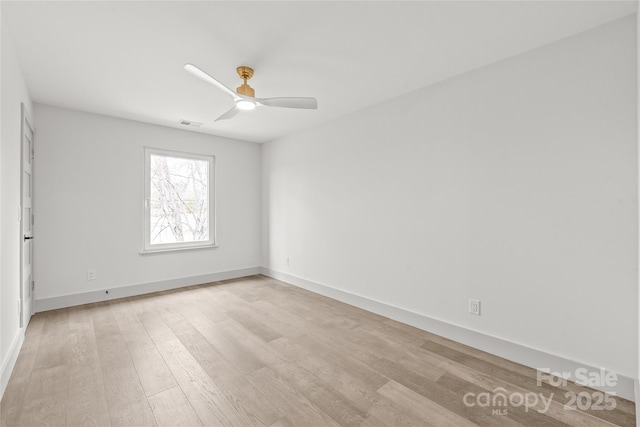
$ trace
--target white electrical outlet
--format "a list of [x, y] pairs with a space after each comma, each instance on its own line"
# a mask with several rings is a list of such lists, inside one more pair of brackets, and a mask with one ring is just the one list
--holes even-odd
[[87, 273], [87, 280], [95, 280], [96, 278], [96, 271], [94, 270], [88, 270]]
[[472, 314], [480, 316], [480, 300], [473, 299], [469, 299], [469, 313]]

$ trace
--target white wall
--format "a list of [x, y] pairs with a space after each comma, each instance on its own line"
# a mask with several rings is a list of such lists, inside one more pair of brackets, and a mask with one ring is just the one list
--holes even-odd
[[[638, 206], [636, 103], [636, 28], [634, 16], [528, 52], [263, 146], [264, 265], [272, 270], [331, 287], [592, 366], [602, 366], [633, 378], [637, 376], [637, 318]], [[468, 315], [468, 297], [482, 300], [482, 317]]]
[[21, 235], [19, 218], [20, 206], [20, 187], [21, 103], [25, 104], [27, 111], [32, 111], [31, 102], [19, 64], [13, 42], [8, 33], [6, 25], [1, 23], [0, 91], [1, 89], [0, 119], [0, 255], [0, 360], [2, 368], [0, 375], [0, 396], [4, 390], [24, 333], [19, 326], [18, 300], [20, 296], [20, 239]]
[[[260, 147], [256, 144], [103, 116], [35, 104], [36, 123], [35, 196], [35, 255], [36, 305], [49, 298], [110, 289], [110, 295], [118, 295], [117, 289], [127, 286], [184, 278], [260, 266]], [[144, 146], [215, 155], [216, 163], [218, 248], [176, 253], [166, 253], [141, 256]], [[97, 280], [87, 281], [87, 269], [96, 269]]]

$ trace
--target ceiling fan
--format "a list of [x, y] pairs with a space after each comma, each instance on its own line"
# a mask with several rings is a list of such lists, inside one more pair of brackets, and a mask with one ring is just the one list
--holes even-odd
[[253, 76], [254, 72], [252, 68], [245, 66], [237, 67], [237, 73], [244, 82], [235, 92], [196, 66], [191, 64], [186, 64], [184, 67], [186, 71], [203, 80], [217, 87], [231, 96], [235, 104], [235, 106], [220, 116], [215, 121], [223, 120], [232, 118], [242, 110], [252, 110], [259, 106], [291, 108], [302, 109], [317, 109], [317, 99], [310, 97], [288, 97], [266, 98], [255, 98], [255, 90], [246, 83]]

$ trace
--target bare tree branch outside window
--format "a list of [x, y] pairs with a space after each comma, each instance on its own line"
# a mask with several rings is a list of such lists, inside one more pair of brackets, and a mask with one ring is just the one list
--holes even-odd
[[150, 158], [150, 239], [150, 244], [161, 244], [205, 241], [209, 239], [209, 165], [207, 161], [195, 159], [152, 154]]

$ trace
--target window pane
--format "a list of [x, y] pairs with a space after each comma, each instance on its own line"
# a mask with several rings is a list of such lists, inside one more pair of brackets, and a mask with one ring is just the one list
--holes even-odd
[[209, 237], [209, 162], [205, 160], [150, 154], [150, 244], [162, 244], [207, 241]]

